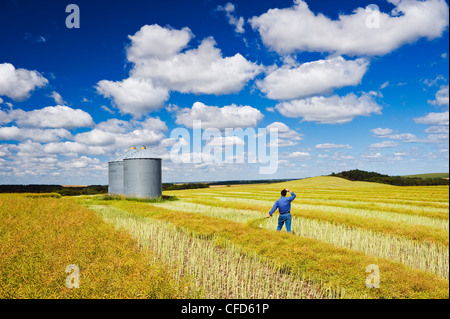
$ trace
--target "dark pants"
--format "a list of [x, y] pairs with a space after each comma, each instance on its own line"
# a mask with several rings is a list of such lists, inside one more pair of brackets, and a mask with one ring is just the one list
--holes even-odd
[[287, 232], [291, 232], [291, 223], [292, 217], [290, 213], [286, 213], [284, 214], [280, 214], [278, 220], [278, 224], [277, 231], [281, 231], [283, 224], [286, 224], [286, 228]]

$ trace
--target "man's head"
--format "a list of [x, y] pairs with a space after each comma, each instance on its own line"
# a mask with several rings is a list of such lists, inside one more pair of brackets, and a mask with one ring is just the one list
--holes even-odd
[[287, 192], [286, 188], [285, 190], [284, 188], [281, 192], [282, 197], [283, 196], [286, 196]]

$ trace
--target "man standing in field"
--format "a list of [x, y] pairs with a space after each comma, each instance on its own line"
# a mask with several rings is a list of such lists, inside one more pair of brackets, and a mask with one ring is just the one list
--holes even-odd
[[[291, 203], [296, 197], [295, 193], [290, 191], [290, 189], [285, 189], [281, 191], [281, 197], [276, 201], [271, 210], [267, 216], [269, 219], [278, 207], [279, 215], [277, 231], [281, 230], [284, 224], [286, 224], [286, 228], [287, 232], [291, 233], [291, 223], [292, 217], [290, 213]], [[287, 191], [292, 195], [286, 199]]]

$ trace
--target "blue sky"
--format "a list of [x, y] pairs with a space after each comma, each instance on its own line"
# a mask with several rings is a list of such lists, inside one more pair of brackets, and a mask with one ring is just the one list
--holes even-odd
[[[61, 184], [107, 184], [107, 161], [134, 145], [144, 145], [163, 160], [163, 181], [168, 182], [311, 177], [356, 168], [392, 175], [438, 172], [448, 172], [449, 65], [448, 48], [448, 2], [443, 0], [335, 1], [136, 1], [40, 1], [4, 0], [0, 5], [0, 184], [56, 183]], [[171, 134], [176, 128], [185, 128], [191, 133], [193, 120], [201, 120], [204, 125], [224, 132], [225, 128], [259, 129], [277, 127], [279, 131], [277, 169], [273, 174], [261, 174], [259, 163], [175, 163], [169, 154], [177, 141]], [[79, 5], [80, 28], [68, 28], [66, 6], [72, 3]], [[223, 138], [222, 143], [248, 142]]]

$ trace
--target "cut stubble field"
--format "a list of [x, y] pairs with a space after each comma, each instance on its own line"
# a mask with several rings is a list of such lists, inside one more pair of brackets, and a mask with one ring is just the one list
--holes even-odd
[[[110, 298], [121, 296], [128, 298], [396, 298], [449, 298], [449, 186], [401, 187], [373, 183], [353, 182], [335, 177], [316, 177], [287, 183], [248, 185], [217, 188], [167, 191], [163, 195], [174, 196], [179, 200], [148, 202], [128, 201], [123, 199], [109, 200], [101, 196], [84, 196], [75, 198], [34, 198], [16, 195], [1, 195], [0, 200], [1, 218], [6, 221], [0, 229], [1, 285], [10, 288], [3, 290], [1, 297], [21, 298], [25, 296], [61, 298], [95, 297]], [[270, 219], [264, 218], [283, 188], [290, 188], [298, 195], [292, 204], [292, 234], [276, 231], [276, 214]], [[83, 278], [77, 293], [64, 287], [64, 265], [78, 262]], [[89, 216], [89, 222], [70, 224], [49, 223], [55, 227], [48, 227], [37, 214], [36, 203], [49, 215], [47, 219], [53, 220], [56, 213], [75, 219]], [[380, 288], [366, 288], [366, 267], [370, 265], [377, 265], [380, 273]], [[56, 245], [52, 251], [61, 251], [50, 258], [49, 253], [33, 236]], [[129, 244], [123, 246], [111, 245], [117, 235]], [[86, 241], [95, 253], [77, 250]], [[108, 237], [96, 230], [98, 226], [108, 232]], [[94, 269], [110, 270], [96, 276]], [[112, 286], [105, 285], [108, 276], [112, 276]], [[104, 247], [106, 238], [110, 249], [94, 247]], [[71, 245], [72, 249], [64, 249], [64, 245]], [[27, 225], [20, 219], [24, 215]], [[18, 266], [22, 273], [13, 269]]]

